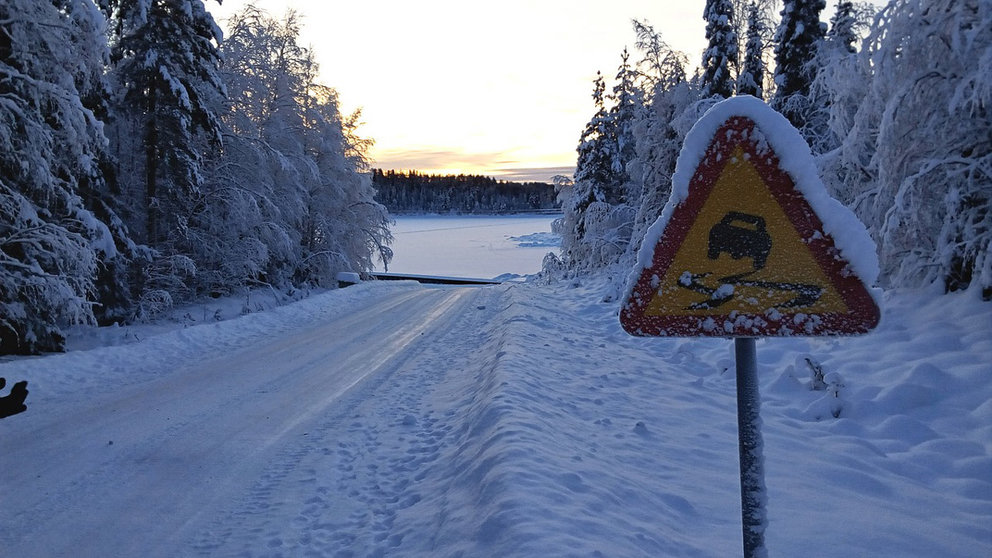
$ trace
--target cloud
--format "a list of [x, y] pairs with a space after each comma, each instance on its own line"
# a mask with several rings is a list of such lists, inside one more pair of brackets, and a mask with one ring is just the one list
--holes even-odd
[[459, 169], [472, 172], [483, 172], [494, 167], [494, 162], [499, 165], [519, 163], [506, 151], [471, 153], [453, 150], [433, 149], [405, 149], [401, 150], [389, 150], [377, 154], [375, 166], [388, 169], [405, 170], [420, 170]]

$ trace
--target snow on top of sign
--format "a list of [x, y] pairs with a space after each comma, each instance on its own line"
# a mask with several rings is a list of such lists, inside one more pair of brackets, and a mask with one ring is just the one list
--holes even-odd
[[637, 265], [629, 277], [627, 291], [627, 299], [643, 270], [651, 266], [655, 248], [676, 207], [688, 197], [689, 184], [717, 130], [733, 116], [742, 116], [750, 119], [756, 123], [755, 136], [758, 141], [765, 141], [777, 155], [780, 168], [792, 178], [796, 188], [800, 192], [822, 221], [824, 231], [832, 237], [836, 247], [855, 273], [869, 289], [877, 301], [881, 294], [870, 286], [875, 284], [879, 273], [879, 266], [875, 245], [863, 223], [847, 208], [829, 195], [819, 176], [810, 148], [805, 140], [786, 118], [759, 99], [746, 95], [729, 98], [714, 105], [699, 119], [686, 136], [672, 180], [672, 190], [670, 198], [656, 222], [648, 229], [638, 254]]

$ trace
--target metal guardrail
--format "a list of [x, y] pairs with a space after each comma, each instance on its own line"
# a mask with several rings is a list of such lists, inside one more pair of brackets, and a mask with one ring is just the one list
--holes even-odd
[[489, 279], [421, 275], [378, 272], [369, 273], [372, 277], [379, 280], [411, 280], [426, 284], [470, 285], [478, 285], [501, 284], [502, 282], [497, 280]]

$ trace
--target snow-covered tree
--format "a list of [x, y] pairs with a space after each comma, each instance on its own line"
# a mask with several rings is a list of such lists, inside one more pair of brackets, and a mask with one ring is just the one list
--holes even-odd
[[784, 0], [781, 15], [781, 19], [774, 38], [775, 48], [775, 83], [776, 87], [773, 106], [788, 118], [798, 128], [802, 128], [809, 102], [807, 97], [815, 72], [811, 65], [826, 31], [825, 25], [820, 22], [820, 15], [826, 4], [824, 0]]
[[203, 248], [198, 258], [200, 288], [212, 292], [229, 292], [238, 288], [259, 285], [282, 288], [291, 285], [300, 259], [301, 229], [304, 211], [304, 177], [314, 176], [313, 166], [308, 163], [303, 144], [303, 120], [299, 106], [306, 93], [302, 66], [310, 54], [298, 45], [299, 21], [295, 13], [287, 13], [284, 19], [276, 20], [250, 5], [228, 21], [229, 34], [221, 46], [223, 60], [221, 75], [228, 93], [228, 108], [222, 118], [224, 146], [206, 161], [202, 190], [205, 203], [198, 210], [197, 226], [191, 232]]
[[867, 32], [874, 14], [874, 7], [869, 4], [856, 4], [847, 1], [838, 3], [836, 11], [831, 20], [831, 26], [809, 67], [815, 72], [809, 91], [804, 95], [807, 105], [803, 126], [800, 131], [810, 145], [814, 154], [828, 153], [836, 148], [849, 130], [860, 100], [864, 96], [870, 77], [863, 66], [858, 63], [856, 43]]
[[60, 326], [93, 321], [92, 305], [98, 261], [117, 254], [110, 230], [86, 208], [79, 192], [81, 185], [100, 180], [99, 160], [104, 140], [100, 123], [81, 99], [97, 86], [92, 80], [105, 60], [102, 16], [91, 2], [80, 0], [41, 2], [34, 0], [6, 0], [0, 4], [0, 353], [27, 353], [62, 349], [64, 339]]
[[631, 186], [627, 166], [634, 156], [635, 146], [633, 127], [644, 104], [643, 93], [638, 84], [637, 74], [629, 61], [629, 52], [624, 48], [611, 96], [612, 106], [609, 111], [609, 117], [612, 133], [616, 139], [616, 150], [613, 169], [621, 188], [620, 198], [622, 202], [628, 204], [635, 200], [638, 193], [630, 190]]
[[763, 98], [766, 69], [763, 56], [765, 48], [764, 38], [767, 33], [760, 11], [756, 3], [752, 2], [747, 5], [747, 25], [745, 51], [742, 67], [737, 79], [736, 88], [738, 95], [751, 95], [760, 99]]
[[680, 128], [682, 114], [699, 98], [700, 92], [688, 82], [685, 70], [687, 63], [685, 55], [668, 45], [651, 26], [635, 21], [635, 28], [638, 38], [637, 45], [643, 56], [637, 65], [650, 79], [646, 80], [649, 95], [634, 125], [635, 154], [628, 166], [630, 176], [636, 195], [631, 202], [636, 210], [630, 243], [627, 249], [626, 262], [631, 262], [647, 229], [659, 215], [670, 194], [672, 175], [685, 131]]
[[588, 186], [590, 200], [608, 201], [612, 203], [619, 201], [620, 183], [616, 175], [615, 164], [618, 158], [617, 147], [606, 102], [605, 91], [605, 81], [601, 73], [597, 72], [592, 95], [596, 111], [582, 132], [577, 150], [578, 154], [575, 178], [576, 183], [585, 182]]
[[629, 53], [625, 50], [622, 55], [615, 85], [609, 98], [613, 106], [606, 109], [605, 82], [598, 72], [594, 85], [593, 97], [597, 110], [585, 129], [580, 139], [574, 185], [564, 190], [561, 199], [564, 215], [559, 226], [563, 233], [562, 245], [565, 265], [571, 268], [600, 268], [616, 262], [627, 248], [639, 189], [631, 182], [627, 168], [635, 153], [633, 127], [643, 103], [643, 94], [637, 85], [638, 77], [629, 62]]
[[615, 143], [607, 142], [608, 126], [608, 114], [605, 105], [605, 81], [598, 71], [594, 81], [593, 98], [596, 112], [583, 131], [580, 137], [576, 170], [572, 186], [561, 190], [560, 197], [564, 214], [558, 226], [562, 235], [563, 258], [566, 262], [581, 261], [585, 255], [585, 250], [582, 246], [586, 235], [586, 212], [591, 204], [606, 201], [607, 193], [602, 186], [612, 181], [612, 162], [614, 158]]
[[732, 22], [736, 18], [730, 0], [706, 0], [704, 16], [708, 46], [703, 55], [702, 66], [703, 72], [701, 89], [704, 97], [715, 96], [726, 98], [734, 95], [734, 79], [737, 69], [739, 55], [738, 38]]
[[699, 114], [695, 110], [700, 98], [700, 92], [687, 81], [679, 81], [666, 88], [658, 87], [635, 129], [637, 141], [636, 156], [630, 166], [632, 178], [640, 187], [641, 193], [637, 205], [630, 243], [625, 261], [631, 265], [647, 229], [658, 218], [671, 193], [671, 179], [685, 135]]
[[[563, 180], [556, 183], [565, 216], [553, 228], [562, 235], [562, 258], [548, 258], [545, 271], [568, 270], [612, 269], [611, 275], [618, 279], [606, 300], [614, 296], [647, 228], [660, 212], [670, 192], [670, 179], [684, 135], [708, 104], [698, 104], [699, 90], [687, 81], [685, 55], [670, 47], [649, 23], [635, 20], [636, 45], [642, 56], [629, 71], [629, 56], [624, 56], [611, 100], [616, 106], [609, 110], [602, 109], [604, 85], [600, 76], [596, 79], [593, 97], [598, 109], [583, 133], [575, 181]], [[603, 186], [610, 183], [611, 169], [624, 169], [622, 196], [611, 197]], [[617, 149], [615, 138], [619, 129], [631, 135], [620, 144], [628, 147], [633, 142], [633, 149]], [[628, 99], [629, 109], [619, 110], [622, 99]], [[628, 115], [618, 127], [617, 121], [622, 113]]]
[[868, 226], [877, 243], [884, 279], [888, 285], [903, 286], [937, 283], [950, 291], [972, 286], [992, 297], [992, 258], [989, 251], [992, 238], [992, 64], [992, 4], [983, 0], [894, 0], [880, 12], [859, 58], [860, 76], [870, 77], [853, 117], [838, 103], [832, 106], [843, 115], [837, 119], [842, 145], [820, 159], [826, 181]]
[[855, 43], [858, 38], [856, 30], [858, 23], [854, 3], [849, 0], [843, 0], [837, 4], [835, 12], [830, 21], [830, 26], [826, 36], [827, 41], [835, 45], [837, 49], [842, 49], [851, 54], [856, 53]]
[[384, 207], [375, 201], [367, 160], [362, 146], [356, 143], [357, 138], [354, 134], [354, 121], [345, 121], [339, 111], [336, 91], [328, 87], [314, 86], [311, 96], [315, 103], [309, 108], [310, 129], [308, 136], [309, 152], [313, 153], [319, 179], [307, 193], [307, 211], [303, 260], [309, 281], [330, 285], [338, 271], [371, 271], [377, 258], [388, 264], [391, 254], [388, 245], [391, 240], [388, 215]]
[[[774, 32], [778, 20], [779, 0], [729, 0], [734, 17], [730, 20], [738, 43], [737, 50], [738, 58], [732, 67], [735, 84], [743, 70], [743, 58], [746, 52], [747, 34], [749, 28], [748, 19], [749, 8], [753, 3], [757, 11], [757, 16], [762, 30], [761, 41], [764, 46], [764, 59], [766, 67], [770, 65], [773, 55], [772, 48]], [[768, 76], [769, 81], [772, 76]]]
[[223, 35], [200, 0], [110, 0], [113, 8], [112, 30], [112, 79], [120, 94], [116, 102], [115, 126], [112, 138], [121, 167], [120, 176], [127, 196], [137, 201], [127, 216], [132, 229], [151, 247], [167, 255], [190, 252], [188, 234], [192, 208], [200, 200], [202, 181], [202, 152], [207, 148], [216, 149], [221, 144], [219, 113], [223, 105], [224, 88], [218, 73], [220, 58], [217, 46]]
[[632, 24], [636, 37], [635, 47], [642, 53], [642, 57], [635, 65], [639, 75], [640, 89], [650, 95], [659, 87], [668, 88], [674, 83], [681, 83], [687, 79], [686, 69], [688, 65], [688, 59], [685, 54], [673, 48], [665, 42], [658, 31], [647, 21], [633, 20]]
[[366, 155], [369, 143], [356, 135], [357, 118], [342, 118], [334, 90], [315, 83], [317, 68], [310, 51], [299, 45], [300, 20], [292, 11], [278, 21], [252, 6], [235, 15], [229, 23], [230, 32], [223, 45], [224, 63], [222, 71], [231, 105], [224, 119], [224, 150], [208, 162], [203, 192], [210, 201], [193, 232], [208, 249], [200, 258], [208, 265], [199, 265], [206, 288], [215, 291], [260, 284], [283, 287], [291, 284], [330, 283], [336, 271], [370, 271], [375, 258], [389, 260], [389, 221], [384, 208], [375, 202]]
[[[89, 171], [78, 178], [78, 192], [86, 208], [108, 227], [117, 252], [98, 251], [97, 271], [93, 312], [98, 325], [125, 322], [132, 317], [134, 309], [130, 277], [133, 262], [141, 260], [140, 249], [130, 238], [130, 231], [115, 209], [121, 206], [121, 193], [114, 168], [114, 161], [101, 134], [101, 140], [95, 148], [94, 162]], [[72, 71], [83, 104], [102, 124], [107, 121], [111, 111], [110, 100], [113, 96], [106, 72], [109, 54], [106, 38], [106, 18], [110, 13], [109, 4], [104, 0], [97, 1], [98, 12], [90, 1], [56, 0], [52, 2], [74, 23], [69, 28], [72, 34], [70, 41], [81, 54], [74, 58], [78, 63]]]

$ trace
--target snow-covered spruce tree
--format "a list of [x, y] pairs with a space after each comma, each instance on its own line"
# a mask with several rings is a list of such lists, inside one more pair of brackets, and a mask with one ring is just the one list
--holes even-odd
[[637, 74], [629, 61], [629, 54], [626, 47], [621, 56], [621, 64], [618, 69], [610, 98], [613, 104], [609, 111], [609, 119], [617, 142], [616, 156], [613, 162], [613, 170], [621, 187], [620, 201], [629, 206], [640, 192], [632, 192], [627, 165], [634, 157], [635, 145], [633, 134], [633, 126], [644, 103], [643, 94], [637, 83]]
[[855, 9], [854, 3], [848, 0], [843, 0], [837, 4], [835, 12], [830, 21], [830, 26], [825, 38], [837, 49], [845, 51], [850, 54], [855, 54], [857, 51], [855, 44], [858, 38], [856, 30], [858, 23], [857, 15]]
[[857, 4], [845, 1], [839, 3], [831, 21], [831, 26], [810, 65], [814, 72], [814, 79], [806, 96], [808, 109], [803, 127], [800, 131], [810, 145], [813, 153], [818, 155], [830, 152], [837, 148], [851, 126], [851, 121], [871, 79], [858, 63], [856, 43], [868, 30], [874, 15], [874, 7], [869, 4]]
[[609, 111], [606, 107], [605, 80], [598, 71], [594, 83], [593, 98], [596, 111], [581, 134], [579, 142], [575, 182], [587, 182], [591, 195], [591, 199], [611, 203], [620, 202], [622, 182], [617, 170], [618, 152], [614, 126]]
[[704, 16], [708, 46], [703, 55], [701, 89], [704, 97], [716, 96], [726, 98], [734, 95], [734, 76], [736, 72], [739, 56], [738, 38], [732, 23], [735, 18], [730, 0], [706, 0]]
[[[731, 20], [731, 25], [737, 39], [737, 48], [738, 58], [732, 66], [734, 82], [736, 83], [743, 68], [743, 58], [746, 51], [749, 6], [754, 3], [762, 29], [761, 41], [765, 48], [763, 59], [767, 68], [773, 57], [772, 46], [774, 32], [778, 19], [779, 0], [729, 0], [732, 12], [734, 16]], [[768, 76], [769, 81], [772, 76]]]
[[113, 10], [111, 25], [111, 78], [119, 95], [115, 100], [112, 143], [119, 165], [118, 176], [127, 199], [132, 201], [120, 210], [133, 234], [155, 251], [156, 257], [140, 276], [146, 280], [143, 297], [165, 303], [178, 292], [186, 293], [188, 275], [194, 272], [193, 260], [198, 249], [188, 234], [193, 213], [202, 196], [202, 155], [205, 150], [219, 148], [221, 140], [218, 112], [223, 106], [224, 88], [218, 73], [220, 59], [218, 47], [222, 34], [200, 0], [109, 0]]
[[6, 0], [0, 4], [0, 353], [31, 353], [63, 349], [64, 337], [59, 326], [92, 321], [91, 301], [98, 259], [116, 254], [111, 232], [86, 208], [78, 193], [81, 181], [98, 179], [100, 171], [97, 165], [104, 140], [99, 123], [80, 98], [93, 84], [88, 81], [103, 64], [102, 16], [89, 1], [39, 2], [35, 0]]
[[559, 196], [565, 213], [558, 227], [562, 230], [563, 264], [570, 269], [600, 269], [617, 262], [626, 250], [636, 209], [635, 200], [640, 189], [630, 181], [627, 166], [634, 155], [635, 145], [633, 125], [643, 104], [643, 96], [636, 83], [637, 75], [629, 63], [629, 55], [625, 49], [617, 75], [617, 82], [609, 99], [613, 106], [606, 110], [604, 96], [605, 84], [601, 75], [597, 73], [593, 96], [597, 111], [586, 127], [580, 139], [574, 185], [561, 191]]
[[825, 6], [825, 0], [784, 0], [781, 12], [781, 19], [774, 38], [775, 48], [775, 81], [776, 88], [772, 104], [774, 108], [787, 117], [797, 128], [802, 129], [809, 106], [808, 94], [815, 72], [811, 65], [826, 31], [825, 25], [820, 22], [820, 15]]
[[569, 188], [561, 190], [560, 199], [564, 213], [559, 226], [562, 234], [562, 247], [563, 261], [567, 267], [574, 267], [590, 258], [589, 247], [586, 242], [587, 228], [586, 220], [588, 208], [595, 202], [610, 203], [619, 201], [620, 184], [614, 177], [613, 162], [616, 158], [616, 142], [611, 140], [608, 112], [605, 106], [605, 81], [598, 71], [594, 81], [593, 98], [596, 111], [585, 127], [580, 137], [576, 170], [573, 185]]
[[750, 95], [760, 99], [764, 97], [764, 81], [766, 69], [763, 57], [764, 49], [764, 37], [767, 33], [757, 3], [752, 2], [747, 5], [747, 26], [745, 52], [742, 67], [737, 79], [736, 90], [738, 95]]
[[989, 246], [992, 239], [992, 53], [992, 4], [983, 0], [895, 0], [881, 11], [860, 55], [861, 74], [872, 77], [841, 146], [826, 162], [825, 181], [853, 198], [849, 202], [875, 238], [886, 286], [913, 286], [936, 283], [950, 291], [973, 287], [992, 298], [992, 259]]
[[[133, 271], [133, 262], [141, 260], [139, 253], [141, 249], [131, 240], [129, 230], [114, 208], [121, 206], [120, 198], [121, 194], [114, 169], [115, 165], [105, 141], [102, 137], [95, 154], [96, 160], [89, 171], [79, 177], [78, 192], [86, 208], [109, 228], [116, 250], [115, 254], [98, 250], [97, 271], [93, 312], [99, 326], [125, 322], [133, 317], [134, 307], [130, 277]], [[110, 14], [110, 8], [106, 0], [97, 1], [98, 13], [90, 1], [59, 0], [54, 2], [65, 15], [75, 23], [69, 28], [73, 31], [72, 44], [84, 55], [75, 57], [77, 61], [91, 61], [77, 66], [73, 72], [82, 103], [102, 123], [108, 120], [110, 112], [110, 100], [113, 96], [106, 74], [106, 67], [109, 60], [109, 50], [106, 40], [106, 19]]]

